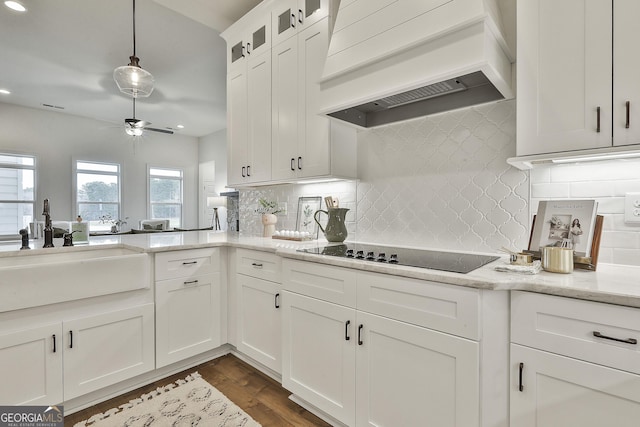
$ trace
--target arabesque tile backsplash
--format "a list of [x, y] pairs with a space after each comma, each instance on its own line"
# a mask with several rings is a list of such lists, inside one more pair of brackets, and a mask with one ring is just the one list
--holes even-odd
[[508, 165], [506, 159], [515, 155], [515, 101], [509, 100], [440, 114], [359, 132], [358, 139], [358, 180], [317, 184], [281, 185], [240, 191], [240, 224], [242, 234], [259, 235], [263, 232], [259, 217], [254, 211], [261, 197], [287, 203], [288, 214], [279, 217], [278, 229], [295, 229], [298, 196], [331, 196], [339, 197], [342, 206], [350, 209], [347, 219], [350, 240], [419, 247], [494, 253], [502, 246], [523, 249], [527, 247], [532, 217], [539, 200], [555, 198], [596, 198], [599, 202], [599, 213], [605, 215], [605, 229], [602, 240], [600, 262], [640, 265], [640, 227], [625, 225], [623, 219], [624, 192], [640, 191], [640, 160], [542, 167], [531, 171], [521, 171]]

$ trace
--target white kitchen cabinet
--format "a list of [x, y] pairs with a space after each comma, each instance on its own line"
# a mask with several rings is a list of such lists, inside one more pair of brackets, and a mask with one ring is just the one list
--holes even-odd
[[320, 87], [319, 83], [328, 47], [329, 31], [328, 18], [324, 18], [273, 47], [272, 58], [272, 177], [274, 181], [329, 176], [355, 177], [355, 146], [356, 130], [342, 124], [334, 122], [319, 114]]
[[636, 77], [640, 71], [640, 62], [633, 53], [633, 42], [640, 33], [634, 19], [640, 12], [640, 4], [633, 0], [571, 0], [559, 2], [551, 0], [520, 0], [517, 6], [518, 25], [517, 110], [517, 156], [523, 156], [608, 148], [640, 143], [640, 84]]
[[637, 427], [640, 414], [640, 376], [635, 374], [523, 346], [512, 344], [511, 349], [512, 366], [511, 403], [511, 427], [600, 427], [609, 425], [619, 427]]
[[[435, 425], [442, 426], [507, 426], [506, 376], [500, 373], [508, 361], [506, 355], [507, 319], [496, 320], [502, 313], [507, 315], [506, 296], [498, 292], [492, 295], [501, 298], [489, 299], [492, 312], [480, 322], [482, 300], [478, 290], [354, 270], [294, 260], [284, 259], [283, 264], [283, 386], [302, 400], [349, 426]], [[492, 347], [480, 340], [486, 325], [498, 342], [502, 336], [504, 346]], [[486, 362], [485, 379], [481, 381], [480, 361]], [[481, 400], [481, 390], [489, 394]]]
[[355, 309], [290, 292], [284, 292], [283, 301], [283, 362], [282, 383], [283, 387], [346, 425], [355, 426], [355, 374], [356, 328]]
[[279, 0], [274, 6], [272, 13], [272, 38], [274, 46], [287, 39], [295, 35], [299, 32], [328, 16], [330, 0]]
[[149, 371], [154, 370], [154, 304], [143, 305], [99, 314], [63, 322], [64, 368], [64, 397], [65, 401]]
[[168, 252], [156, 254], [156, 279], [165, 279], [156, 281], [156, 364], [159, 368], [218, 347], [223, 344], [221, 335], [222, 321], [222, 286], [220, 274], [220, 248], [209, 248]]
[[228, 141], [228, 184], [232, 186], [267, 181], [271, 179], [271, 51], [268, 50], [259, 55], [254, 54], [240, 65], [231, 69], [227, 77]]
[[281, 373], [282, 365], [281, 351], [282, 347], [281, 330], [282, 319], [281, 310], [282, 299], [280, 279], [280, 257], [274, 254], [242, 249], [237, 249], [236, 254], [237, 320], [237, 349], [258, 362], [277, 373]]
[[637, 343], [640, 338], [640, 310], [632, 308], [554, 296], [523, 292], [512, 292], [511, 382], [511, 427], [543, 427], [552, 426], [575, 427], [592, 427], [605, 425], [628, 426], [636, 425], [640, 410], [640, 351]]
[[253, 15], [249, 17], [242, 31], [236, 34], [231, 35], [227, 41], [228, 46], [227, 53], [227, 69], [229, 73], [240, 68], [246, 68], [246, 62], [253, 56], [257, 56], [271, 49], [271, 15], [267, 9], [266, 11], [258, 15]]
[[51, 324], [30, 327], [16, 331], [5, 333], [0, 333], [0, 375], [3, 379], [4, 386], [0, 388], [0, 405], [47, 405], [63, 403], [62, 328], [62, 322]]

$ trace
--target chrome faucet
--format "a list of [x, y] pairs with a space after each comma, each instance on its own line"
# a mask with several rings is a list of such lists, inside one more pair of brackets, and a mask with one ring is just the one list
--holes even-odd
[[44, 239], [44, 243], [43, 248], [49, 248], [54, 247], [53, 240], [53, 229], [50, 216], [50, 212], [49, 199], [44, 199], [44, 203], [43, 214], [41, 214], [45, 216]]

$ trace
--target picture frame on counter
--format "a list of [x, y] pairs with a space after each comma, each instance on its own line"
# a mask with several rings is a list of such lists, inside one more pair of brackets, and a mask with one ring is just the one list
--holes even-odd
[[319, 196], [304, 196], [298, 198], [298, 206], [296, 222], [296, 231], [301, 232], [308, 232], [312, 237], [317, 239], [319, 228], [313, 217], [314, 217], [315, 212], [321, 209], [322, 198]]

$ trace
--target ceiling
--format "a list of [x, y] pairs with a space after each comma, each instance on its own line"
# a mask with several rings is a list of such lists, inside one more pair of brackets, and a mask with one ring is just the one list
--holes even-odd
[[[0, 4], [0, 88], [11, 91], [10, 95], [0, 94], [0, 102], [53, 111], [101, 120], [124, 126], [124, 119], [132, 117], [132, 99], [119, 92], [111, 74], [116, 67], [128, 64], [132, 49], [132, 0], [19, 0], [28, 10], [24, 13], [17, 13]], [[136, 118], [151, 122], [154, 128], [173, 128], [177, 133], [198, 137], [226, 128], [226, 46], [219, 34], [262, 0], [136, 0], [136, 51], [141, 67], [152, 73], [155, 79], [155, 88], [150, 97], [137, 99]], [[185, 129], [175, 129], [180, 123]]]

